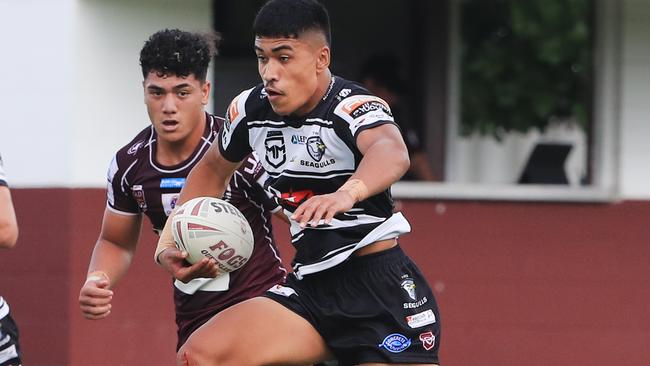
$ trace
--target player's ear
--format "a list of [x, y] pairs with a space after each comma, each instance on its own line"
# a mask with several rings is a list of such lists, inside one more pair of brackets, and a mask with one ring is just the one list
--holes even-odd
[[202, 103], [203, 105], [207, 105], [209, 100], [211, 85], [210, 81], [206, 81], [202, 83], [201, 87], [202, 97]]
[[317, 60], [316, 61], [317, 72], [320, 73], [328, 69], [330, 64], [330, 56], [331, 58], [330, 50], [329, 46], [325, 45], [318, 50]]

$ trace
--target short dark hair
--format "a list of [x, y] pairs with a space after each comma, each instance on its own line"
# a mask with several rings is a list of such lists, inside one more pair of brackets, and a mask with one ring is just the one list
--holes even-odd
[[329, 16], [327, 11], [321, 3], [315, 0], [271, 0], [261, 7], [254, 20], [253, 29], [255, 36], [266, 37], [279, 37], [296, 38], [306, 31], [315, 30], [320, 32], [325, 36], [327, 44], [331, 47], [331, 34]]
[[217, 53], [217, 48], [221, 37], [217, 32], [203, 33], [197, 33], [184, 31], [177, 29], [164, 29], [153, 34], [145, 43], [140, 53], [140, 63], [144, 79], [152, 70], [162, 75], [172, 74], [181, 77], [186, 77], [193, 73], [198, 81], [205, 82], [210, 61]]

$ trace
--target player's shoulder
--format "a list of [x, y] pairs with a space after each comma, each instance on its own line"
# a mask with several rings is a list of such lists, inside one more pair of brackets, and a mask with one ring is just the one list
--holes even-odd
[[148, 158], [148, 153], [151, 143], [153, 143], [153, 127], [150, 125], [139, 132], [133, 139], [119, 149], [115, 154], [115, 159], [122, 165], [132, 162], [142, 157], [147, 156]]
[[266, 92], [265, 92], [262, 83], [254, 87], [243, 91], [235, 97], [232, 100], [227, 109], [224, 126], [228, 129], [232, 126], [238, 124], [242, 121], [247, 121], [254, 117], [259, 115], [269, 108], [269, 105]]
[[207, 117], [207, 121], [208, 127], [207, 136], [203, 136], [206, 138], [212, 143], [214, 141], [220, 130], [223, 126], [226, 120], [226, 118], [209, 113], [206, 112]]
[[332, 91], [337, 93], [334, 97], [333, 114], [337, 117], [351, 124], [360, 120], [373, 119], [377, 120], [384, 119], [392, 120], [392, 113], [390, 107], [386, 101], [373, 94], [359, 83], [343, 79], [339, 88]]

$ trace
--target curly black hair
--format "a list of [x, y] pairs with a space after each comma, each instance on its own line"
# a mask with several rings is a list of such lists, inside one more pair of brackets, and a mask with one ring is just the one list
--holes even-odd
[[217, 48], [221, 38], [217, 32], [205, 33], [197, 33], [184, 31], [177, 29], [164, 29], [153, 34], [145, 43], [140, 53], [140, 63], [144, 79], [152, 71], [162, 75], [173, 75], [184, 77], [194, 74], [197, 80], [205, 82], [210, 61], [217, 53]]
[[255, 36], [268, 37], [279, 37], [296, 38], [306, 31], [313, 30], [319, 31], [325, 36], [327, 44], [331, 47], [331, 35], [329, 15], [325, 7], [319, 2], [315, 0], [270, 0], [260, 9], [254, 21], [253, 30]]

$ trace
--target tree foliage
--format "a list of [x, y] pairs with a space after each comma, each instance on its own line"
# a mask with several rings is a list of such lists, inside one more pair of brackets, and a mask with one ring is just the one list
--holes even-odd
[[528, 132], [532, 127], [543, 131], [550, 121], [572, 119], [585, 128], [591, 106], [592, 54], [591, 0], [464, 0], [462, 4], [461, 95], [461, 135], [469, 135], [475, 133], [495, 136], [498, 140], [506, 133], [511, 131]]

